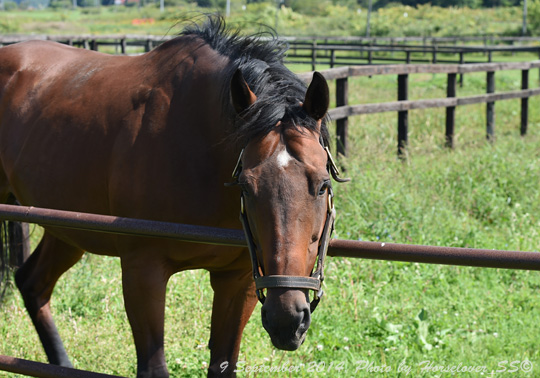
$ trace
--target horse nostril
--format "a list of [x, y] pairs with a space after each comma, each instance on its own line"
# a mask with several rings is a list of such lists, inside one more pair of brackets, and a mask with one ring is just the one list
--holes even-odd
[[267, 314], [267, 310], [263, 307], [261, 309], [261, 318], [263, 326], [265, 329], [269, 329], [267, 327], [268, 323]]
[[304, 331], [308, 329], [310, 325], [311, 321], [311, 313], [309, 307], [306, 307], [300, 311], [300, 317], [299, 328]]

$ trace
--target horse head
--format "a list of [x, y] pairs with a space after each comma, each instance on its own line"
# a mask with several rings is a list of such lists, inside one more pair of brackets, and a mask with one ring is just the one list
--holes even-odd
[[[276, 348], [295, 351], [304, 341], [311, 321], [311, 313], [315, 308], [322, 294], [323, 263], [335, 216], [331, 179], [331, 174], [337, 178], [337, 169], [325, 144], [321, 129], [328, 109], [329, 101], [328, 85], [322, 74], [316, 73], [301, 101], [289, 100], [300, 118], [312, 123], [310, 128], [295, 124], [285, 118], [281, 119], [266, 133], [248, 141], [240, 157], [233, 176], [241, 189], [241, 218], [251, 254], [254, 276], [258, 298], [263, 304], [261, 312], [263, 325]], [[242, 114], [258, 100], [238, 71], [233, 78], [231, 86], [232, 101], [237, 111]], [[310, 290], [314, 292], [314, 299], [310, 301]]]

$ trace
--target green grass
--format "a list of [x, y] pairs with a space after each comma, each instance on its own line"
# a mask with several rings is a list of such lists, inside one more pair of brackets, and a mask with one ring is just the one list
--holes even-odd
[[[274, 350], [261, 324], [258, 304], [244, 334], [240, 358], [248, 367], [292, 366], [301, 369], [296, 373], [278, 375], [297, 377], [319, 376], [336, 377], [449, 377], [453, 375], [422, 370], [426, 360], [435, 365], [485, 367], [484, 373], [458, 373], [458, 377], [536, 377], [540, 369], [540, 355], [536, 330], [540, 321], [539, 300], [540, 276], [534, 272], [335, 258], [328, 258], [324, 297], [316, 312], [305, 344], [296, 353]], [[540, 130], [539, 97], [530, 102], [529, 134], [523, 138], [519, 136], [519, 100], [496, 103], [496, 141], [493, 145], [485, 140], [485, 105], [461, 107], [457, 110], [455, 151], [444, 149], [444, 109], [410, 111], [410, 143], [408, 161], [402, 162], [396, 158], [396, 117], [394, 113], [368, 115], [352, 118], [350, 125], [350, 154], [344, 163], [353, 182], [335, 185], [338, 215], [336, 236], [341, 238], [403, 243], [534, 251], [539, 249], [540, 203]], [[121, 295], [121, 273], [119, 259], [88, 255], [60, 279], [53, 296], [53, 306], [56, 322], [75, 367], [125, 376], [135, 376], [135, 353]], [[206, 346], [209, 334], [212, 293], [206, 271], [191, 271], [174, 275], [168, 286], [166, 318], [166, 357], [172, 377], [204, 377], [209, 354]], [[11, 289], [0, 310], [0, 353], [32, 360], [47, 361], [18, 293]], [[350, 104], [395, 100], [396, 76], [350, 79]], [[410, 94], [411, 99], [445, 97], [445, 75], [411, 75]], [[485, 74], [468, 74], [458, 96], [479, 94], [485, 92]], [[496, 73], [498, 90], [519, 89], [520, 72]], [[491, 374], [495, 370], [511, 367], [509, 362], [531, 360], [533, 373]], [[380, 373], [357, 369], [364, 365], [364, 360], [372, 364], [372, 369], [390, 370]], [[244, 373], [240, 376], [279, 376], [275, 374]], [[532, 72], [531, 84], [538, 82], [538, 72]], [[410, 375], [397, 370], [411, 367]]]

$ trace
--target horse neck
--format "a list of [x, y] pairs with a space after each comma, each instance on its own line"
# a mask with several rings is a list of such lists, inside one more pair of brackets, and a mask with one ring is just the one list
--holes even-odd
[[184, 36], [167, 42], [140, 58], [140, 65], [147, 68], [142, 72], [154, 72], [147, 79], [149, 87], [154, 88], [160, 87], [169, 99], [169, 113], [166, 134], [172, 139], [179, 142], [178, 148], [187, 149], [187, 163], [193, 165], [193, 169], [212, 171], [217, 174], [224, 180], [219, 189], [223, 189], [223, 184], [229, 180], [240, 150], [239, 146], [231, 144], [229, 136], [233, 129], [234, 115], [223, 100], [224, 92], [224, 84], [227, 80], [229, 58], [223, 56], [211, 48], [199, 38]]

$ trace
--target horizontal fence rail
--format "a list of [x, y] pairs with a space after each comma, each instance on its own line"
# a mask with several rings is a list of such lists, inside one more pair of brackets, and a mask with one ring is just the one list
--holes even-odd
[[[469, 64], [460, 65], [456, 64], [446, 64], [434, 65], [430, 64], [420, 65], [390, 65], [358, 66], [344, 67], [318, 71], [328, 80], [345, 79], [350, 77], [361, 76], [390, 75], [398, 75], [424, 73], [436, 74], [443, 73], [463, 74], [467, 73], [493, 71], [510, 70], [518, 70], [540, 68], [540, 60], [526, 62], [509, 62], [491, 63]], [[310, 80], [312, 76], [312, 72], [297, 74], [301, 78], [306, 81]]]
[[32, 377], [43, 378], [124, 378], [122, 377], [105, 374], [70, 368], [63, 367], [55, 365], [37, 362], [0, 355], [0, 370]]
[[2, 204], [0, 208], [0, 219], [4, 220], [38, 224], [44, 226], [65, 228], [135, 236], [175, 239], [180, 241], [231, 246], [247, 246], [243, 231], [239, 230], [190, 225], [139, 219], [58, 210]]
[[143, 35], [131, 35], [128, 34], [124, 35], [0, 35], [0, 47], [16, 43], [33, 40], [44, 40], [51, 41], [92, 50], [99, 51], [101, 47], [114, 47], [117, 54], [129, 54], [128, 48], [146, 51], [147, 52], [162, 43], [175, 37], [174, 35], [165, 36]]
[[311, 42], [316, 41], [320, 43], [340, 42], [345, 43], [358, 43], [373, 44], [382, 43], [391, 44], [404, 43], [422, 45], [450, 45], [460, 43], [479, 43], [483, 45], [506, 44], [536, 44], [540, 43], [540, 37], [524, 37], [508, 36], [486, 35], [477, 35], [473, 36], [452, 36], [444, 37], [422, 36], [382, 37], [374, 36], [370, 37], [360, 36], [321, 36], [281, 37], [285, 40], [295, 42]]
[[[520, 135], [526, 135], [528, 126], [528, 104], [529, 98], [540, 95], [540, 88], [529, 88], [529, 70], [540, 68], [540, 60], [528, 62], [504, 63], [417, 65], [386, 65], [342, 67], [320, 71], [326, 79], [336, 81], [336, 108], [329, 110], [329, 117], [336, 122], [337, 152], [343, 155], [347, 154], [348, 117], [357, 115], [390, 112], [398, 112], [398, 155], [402, 157], [408, 141], [408, 110], [444, 107], [447, 109], [446, 117], [445, 134], [446, 145], [450, 148], [454, 147], [455, 111], [458, 106], [486, 103], [486, 138], [494, 141], [495, 133], [495, 110], [494, 105], [496, 101], [515, 99], [521, 99], [521, 112]], [[367, 104], [349, 105], [348, 96], [348, 79], [352, 76], [397, 75], [397, 82], [398, 92], [397, 101]], [[408, 100], [408, 87], [409, 75], [421, 73], [438, 74], [447, 74], [447, 97], [443, 98], [422, 100]], [[486, 72], [486, 94], [462, 97], [457, 97], [456, 90], [457, 76], [475, 72]], [[500, 92], [495, 92], [495, 71], [516, 70], [521, 70], [521, 89], [512, 91]], [[307, 83], [312, 79], [312, 72], [298, 75]]]
[[[40, 224], [41, 226], [56, 227], [147, 237], [168, 238], [188, 242], [225, 245], [230, 246], [246, 246], [243, 230], [216, 228], [120, 217], [11, 205], [0, 205], [0, 219], [5, 220]], [[332, 239], [329, 244], [328, 256], [439, 264], [526, 270], [540, 270], [540, 253], [534, 252], [507, 251], [465, 248], [424, 246], [401, 244]]]
[[[300, 43], [311, 44], [314, 42], [320, 45], [336, 44], [347, 45], [393, 45], [432, 46], [454, 46], [459, 43], [464, 44], [477, 43], [471, 47], [510, 45], [526, 45], [531, 46], [540, 45], [540, 37], [520, 37], [498, 36], [478, 36], [456, 37], [370, 37], [348, 36], [307, 36], [303, 37], [289, 36], [282, 36], [279, 38], [291, 43]], [[141, 41], [152, 40], [157, 42], [174, 38], [175, 34], [166, 36], [156, 35], [130, 34], [105, 34], [101, 35], [85, 34], [75, 34], [71, 35], [67, 34], [58, 35], [44, 34], [4, 34], [0, 36], [0, 43], [8, 44], [31, 39], [62, 41], [71, 40], [78, 41], [95, 39], [106, 40], [118, 40], [123, 39], [137, 41]]]

